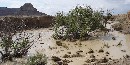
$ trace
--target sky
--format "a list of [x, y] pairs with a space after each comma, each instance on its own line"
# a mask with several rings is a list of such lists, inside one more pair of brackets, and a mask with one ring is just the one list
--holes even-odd
[[74, 8], [75, 6], [80, 5], [82, 6], [87, 5], [91, 6], [92, 8], [96, 10], [100, 10], [102, 8], [103, 10], [107, 10], [107, 9], [111, 10], [113, 14], [120, 14], [127, 13], [130, 9], [130, 0], [0, 0], [0, 7], [16, 8], [18, 8], [24, 4], [25, 3], [32, 3], [35, 8], [37, 8], [38, 11], [45, 13], [49, 15], [55, 15], [57, 12], [62, 11], [67, 12]]

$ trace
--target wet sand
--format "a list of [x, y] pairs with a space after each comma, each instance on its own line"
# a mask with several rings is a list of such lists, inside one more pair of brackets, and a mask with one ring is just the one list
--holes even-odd
[[[45, 29], [31, 30], [25, 31], [26, 36], [30, 35], [29, 36], [31, 37], [30, 39], [31, 40], [29, 41], [34, 40], [34, 44], [31, 48], [30, 50], [29, 48], [28, 56], [31, 56], [37, 52], [35, 51], [39, 51], [41, 53], [46, 54], [48, 58], [48, 62], [47, 65], [52, 65], [56, 62], [53, 62], [51, 59], [52, 56], [56, 56], [64, 60], [65, 59], [71, 61], [71, 62], [68, 63], [68, 65], [83, 65], [87, 64], [87, 59], [90, 59], [91, 56], [94, 55], [96, 59], [101, 59], [105, 57], [109, 59], [111, 58], [112, 59], [123, 59], [123, 56], [130, 55], [130, 34], [128, 34], [126, 35], [121, 33], [117, 31], [111, 31], [107, 34], [105, 35], [101, 35], [101, 36], [97, 38], [92, 40], [82, 41], [71, 42], [67, 41], [61, 41], [63, 45], [62, 46], [58, 46], [56, 43], [57, 40], [55, 40], [51, 37], [54, 32], [48, 28]], [[81, 55], [80, 57], [75, 57], [74, 54], [76, 55], [77, 53]], [[90, 50], [91, 49], [95, 52], [93, 53], [88, 53]], [[68, 57], [64, 58], [65, 54], [70, 56], [72, 57]], [[107, 27], [110, 28], [112, 24], [108, 24]], [[99, 50], [101, 50], [102, 48], [103, 52], [99, 52]], [[114, 41], [112, 38], [113, 36], [115, 39]], [[24, 34], [24, 33], [25, 32], [21, 33]], [[14, 39], [15, 41], [15, 36]], [[6, 64], [9, 65], [11, 64]], [[119, 44], [120, 42], [120, 46]], [[122, 62], [121, 60], [120, 62]], [[32, 37], [31, 36], [34, 36]]]

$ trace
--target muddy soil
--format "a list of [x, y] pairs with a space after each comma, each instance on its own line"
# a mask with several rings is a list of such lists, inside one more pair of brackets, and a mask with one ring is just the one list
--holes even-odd
[[[106, 34], [100, 33], [99, 37], [95, 38], [94, 38], [91, 40], [83, 41], [79, 41], [71, 42], [67, 41], [55, 40], [51, 37], [54, 32], [49, 28], [40, 29], [36, 30], [28, 30], [23, 32], [22, 34], [26, 34], [26, 36], [30, 36], [30, 40], [34, 40], [34, 45], [29, 49], [28, 56], [32, 56], [33, 55], [38, 51], [41, 53], [46, 54], [48, 58], [48, 62], [47, 65], [58, 65], [58, 62], [54, 62], [52, 59], [52, 56], [55, 56], [61, 59], [63, 60], [61, 61], [67, 61], [65, 62], [69, 65], [91, 65], [96, 63], [98, 65], [104, 65], [108, 64], [113, 65], [126, 65], [130, 63], [129, 61], [130, 49], [130, 34], [126, 34], [128, 35], [119, 32], [112, 29], [111, 26], [113, 23], [107, 25], [107, 29], [108, 28], [112, 30]], [[19, 63], [12, 62], [2, 63], [1, 65], [16, 65]], [[60, 41], [61, 45], [58, 45], [57, 42], [59, 43]], [[17, 33], [17, 37], [19, 34], [21, 33]], [[24, 63], [26, 61], [22, 61], [21, 64], [22, 62]], [[15, 40], [15, 35], [13, 39]], [[24, 58], [20, 60], [25, 60]]]

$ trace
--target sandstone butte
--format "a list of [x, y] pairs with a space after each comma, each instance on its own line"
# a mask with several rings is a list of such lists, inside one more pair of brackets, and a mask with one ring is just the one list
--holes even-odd
[[37, 11], [37, 9], [33, 7], [34, 6], [30, 3], [25, 3], [24, 5], [19, 8], [10, 8], [4, 7], [0, 7], [0, 16], [17, 16], [18, 14], [18, 16], [22, 15], [29, 16], [34, 16], [32, 15], [37, 16], [46, 16], [47, 14]]

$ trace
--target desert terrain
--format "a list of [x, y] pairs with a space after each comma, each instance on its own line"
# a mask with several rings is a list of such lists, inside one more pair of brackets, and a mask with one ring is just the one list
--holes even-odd
[[[36, 30], [28, 30], [24, 31], [21, 33], [17, 33], [13, 38], [14, 41], [18, 35], [19, 37], [19, 34], [23, 34], [21, 36], [23, 35], [31, 37], [28, 39], [30, 40], [34, 40], [33, 45], [29, 50], [28, 55], [26, 57], [22, 58], [17, 58], [16, 57], [15, 62], [8, 62], [0, 65], [23, 65], [26, 60], [24, 60], [30, 56], [32, 56], [37, 52], [39, 52], [45, 54], [48, 58], [48, 60], [47, 65], [60, 65], [56, 62], [60, 62], [59, 61], [55, 62], [52, 59], [53, 56], [57, 57], [63, 60], [59, 60], [62, 62], [68, 63], [66, 64], [70, 65], [90, 65], [94, 64], [101, 65], [109, 65], [107, 64], [114, 65], [125, 65], [129, 64], [130, 59], [129, 61], [130, 49], [130, 43], [129, 37], [130, 39], [130, 34], [124, 34], [120, 32], [113, 29], [112, 29], [111, 25], [115, 24], [116, 22], [109, 21], [110, 23], [111, 24], [107, 24], [107, 28], [112, 30], [106, 34], [105, 34], [101, 32], [96, 34], [100, 37], [96, 37], [86, 41], [82, 41], [78, 40], [74, 42], [58, 40], [54, 40], [52, 37], [52, 36], [54, 33], [52, 29], [53, 28], [43, 28]], [[59, 42], [60, 44], [57, 43]]]
[[[81, 6], [77, 6], [73, 9], [67, 14], [64, 14], [64, 12], [60, 12], [53, 16], [37, 11], [37, 9], [33, 7], [34, 6], [30, 3], [25, 3], [24, 5], [19, 8], [12, 8], [2, 7], [0, 8], [0, 12], [4, 12], [5, 13], [0, 13], [0, 65], [129, 65], [130, 63], [130, 12], [126, 13], [128, 14], [124, 14], [112, 15], [107, 9], [107, 12], [101, 11], [97, 11], [93, 9], [89, 6], [86, 6], [86, 8]], [[53, 35], [56, 34], [57, 40]]]

